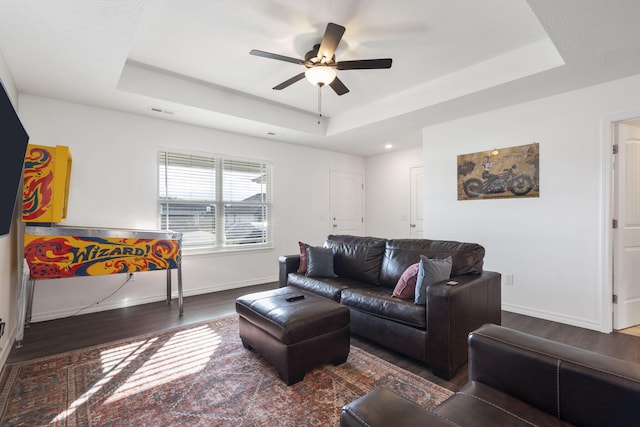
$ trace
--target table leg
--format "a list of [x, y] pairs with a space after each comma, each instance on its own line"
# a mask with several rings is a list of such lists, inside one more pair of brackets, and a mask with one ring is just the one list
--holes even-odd
[[167, 291], [166, 300], [168, 305], [172, 304], [171, 303], [171, 294], [172, 286], [171, 269], [167, 269], [167, 288], [166, 293]]
[[179, 316], [182, 317], [183, 315], [183, 293], [182, 278], [182, 274], [181, 261], [178, 265], [177, 271], [178, 277], [178, 292], [179, 312]]
[[26, 309], [26, 315], [25, 326], [28, 327], [31, 322], [33, 303], [35, 287], [35, 279], [30, 278], [28, 282], [28, 289], [27, 291], [28, 295]]

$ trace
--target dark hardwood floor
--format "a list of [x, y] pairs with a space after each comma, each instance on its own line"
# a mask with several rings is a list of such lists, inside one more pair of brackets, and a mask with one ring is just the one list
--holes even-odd
[[[261, 285], [189, 297], [185, 298], [184, 315], [181, 319], [178, 315], [178, 306], [176, 302], [171, 305], [160, 302], [35, 323], [26, 329], [22, 348], [12, 348], [6, 363], [10, 364], [112, 341], [199, 322], [235, 313], [235, 298], [247, 293], [276, 288], [277, 282]], [[503, 311], [502, 324], [508, 327], [629, 361], [640, 362], [640, 337], [617, 333], [607, 334]], [[455, 391], [468, 380], [466, 368], [461, 369], [457, 375], [449, 381], [434, 376], [428, 366], [368, 341], [354, 336], [352, 344], [440, 385]]]

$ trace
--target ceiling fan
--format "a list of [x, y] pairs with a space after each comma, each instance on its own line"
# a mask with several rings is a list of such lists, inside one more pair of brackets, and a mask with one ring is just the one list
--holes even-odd
[[281, 90], [306, 77], [309, 82], [320, 87], [328, 84], [338, 95], [344, 95], [350, 91], [337, 76], [336, 70], [373, 69], [386, 69], [391, 68], [392, 58], [342, 61], [336, 61], [335, 51], [345, 31], [345, 27], [332, 23], [328, 23], [321, 43], [314, 45], [312, 50], [305, 54], [304, 60], [254, 49], [249, 52], [253, 55], [303, 65], [307, 68], [307, 70], [273, 87], [274, 90]]

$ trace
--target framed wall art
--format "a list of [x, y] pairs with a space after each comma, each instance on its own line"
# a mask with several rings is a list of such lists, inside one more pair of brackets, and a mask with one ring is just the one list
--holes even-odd
[[460, 155], [457, 158], [457, 182], [458, 200], [496, 199], [509, 198], [524, 198], [539, 197], [540, 193], [539, 182], [539, 142], [526, 145]]

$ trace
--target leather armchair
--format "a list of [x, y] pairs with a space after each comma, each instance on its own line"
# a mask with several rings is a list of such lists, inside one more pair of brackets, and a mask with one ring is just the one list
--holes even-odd
[[341, 416], [342, 426], [481, 426], [559, 426], [576, 425], [589, 427], [614, 426], [640, 426], [640, 365], [616, 359], [495, 325], [485, 325], [469, 335], [469, 382], [450, 398], [430, 412], [387, 390], [376, 390], [344, 406]]

